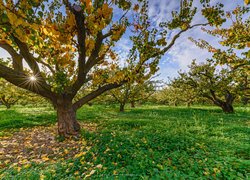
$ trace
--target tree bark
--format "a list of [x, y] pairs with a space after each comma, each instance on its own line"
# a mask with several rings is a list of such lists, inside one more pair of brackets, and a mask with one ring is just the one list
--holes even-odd
[[250, 98], [244, 97], [241, 99], [243, 105], [247, 105], [249, 100], [250, 100]]
[[232, 105], [233, 104], [223, 103], [222, 102], [221, 107], [223, 111], [223, 112], [228, 113], [234, 113], [234, 109]]
[[59, 104], [58, 104], [56, 108], [57, 112], [58, 131], [60, 137], [61, 136], [66, 137], [78, 135], [78, 134], [80, 131], [80, 125], [77, 121], [76, 116], [76, 111], [73, 107], [71, 102], [66, 102], [68, 101], [64, 100]]
[[186, 107], [190, 108], [191, 104], [191, 102], [187, 102], [186, 105]]
[[131, 101], [131, 108], [135, 108], [135, 102], [133, 101]]
[[125, 111], [125, 107], [124, 109], [125, 105], [126, 104], [122, 103], [120, 105], [120, 112], [124, 112]]
[[5, 97], [6, 96], [2, 96], [0, 99], [0, 102], [8, 109], [12, 108], [11, 107], [11, 105], [14, 105], [15, 101], [12, 103], [9, 102]]
[[8, 103], [3, 104], [5, 105], [7, 109], [10, 109], [11, 107], [12, 106]]

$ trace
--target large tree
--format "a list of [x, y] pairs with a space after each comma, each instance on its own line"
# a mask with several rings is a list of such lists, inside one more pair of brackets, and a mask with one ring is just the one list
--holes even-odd
[[[154, 73], [157, 68], [157, 63], [161, 55], [167, 52], [174, 44], [180, 35], [188, 30], [201, 25], [219, 25], [225, 21], [220, 15], [224, 13], [219, 5], [210, 6], [208, 1], [201, 1], [204, 5], [202, 12], [209, 21], [202, 23], [192, 24], [193, 18], [197, 11], [197, 8], [193, 6], [192, 0], [181, 0], [180, 9], [172, 13], [172, 18], [169, 22], [161, 23], [159, 29], [153, 28], [150, 23], [150, 19], [147, 14], [148, 5], [146, 0], [138, 0], [140, 4], [135, 4], [127, 0], [78, 0], [80, 1], [58, 0], [53, 1], [47, 0], [20, 0], [16, 1], [8, 0], [0, 0], [0, 47], [7, 51], [11, 57], [12, 64], [8, 66], [4, 63], [4, 59], [0, 64], [0, 76], [15, 85], [40, 95], [50, 100], [57, 111], [58, 125], [58, 130], [59, 134], [65, 136], [78, 134], [80, 126], [76, 119], [76, 110], [86, 103], [108, 90], [118, 87], [134, 78], [138, 75], [147, 72]], [[126, 31], [128, 26], [130, 26], [132, 49], [128, 60], [137, 62], [132, 70], [125, 67], [119, 69], [119, 59], [116, 55], [116, 43]], [[75, 101], [73, 99], [82, 87], [87, 87], [86, 85], [91, 84], [94, 88], [87, 94]], [[174, 30], [175, 35], [171, 38], [166, 34], [170, 30]], [[133, 19], [128, 12], [133, 10]], [[119, 18], [117, 14], [122, 14]]]
[[221, 107], [224, 112], [229, 113], [234, 113], [233, 103], [235, 99], [239, 93], [240, 89], [240, 83], [234, 80], [235, 73], [229, 68], [225, 68], [219, 67], [211, 60], [206, 61], [208, 62], [201, 64], [197, 64], [194, 60], [192, 63], [189, 68], [190, 68], [188, 72], [180, 72], [178, 77], [173, 80], [172, 84], [176, 87], [183, 89], [184, 92], [188, 86], [189, 90], [191, 88], [195, 91], [198, 96], [206, 98], [212, 102], [217, 106]]
[[[250, 7], [242, 7], [238, 6], [234, 10], [226, 12], [226, 19], [228, 25], [221, 27], [217, 27], [214, 29], [208, 29], [202, 28], [202, 30], [210, 35], [215, 36], [221, 46], [215, 46], [204, 40], [197, 40], [190, 38], [195, 44], [201, 48], [206, 49], [213, 54], [213, 58], [217, 64], [229, 66], [235, 73], [234, 80], [240, 83], [240, 94], [244, 103], [247, 103], [248, 99], [250, 99], [250, 80], [249, 82], [250, 65], [250, 16], [249, 18]], [[246, 5], [249, 4], [249, 1], [245, 1]]]

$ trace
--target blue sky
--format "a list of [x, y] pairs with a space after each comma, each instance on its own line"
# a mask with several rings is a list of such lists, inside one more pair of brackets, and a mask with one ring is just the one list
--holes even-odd
[[[164, 56], [162, 58], [159, 65], [160, 69], [158, 73], [160, 73], [160, 76], [158, 76], [158, 79], [166, 80], [170, 77], [174, 77], [178, 75], [178, 71], [181, 69], [185, 71], [193, 59], [197, 59], [198, 62], [203, 62], [212, 55], [206, 51], [199, 48], [192, 43], [187, 37], [192, 37], [196, 39], [205, 39], [213, 45], [218, 46], [217, 40], [213, 37], [208, 35], [201, 31], [200, 27], [196, 28], [191, 30], [182, 35], [177, 41], [171, 50]], [[171, 14], [171, 10], [178, 8], [179, 4], [179, 0], [149, 0], [149, 14], [155, 23], [157, 23], [168, 20]], [[234, 9], [238, 5], [244, 5], [243, 0], [233, 0], [235, 1], [227, 0], [211, 0], [212, 3], [223, 2], [225, 5], [224, 10], [230, 10]], [[124, 59], [127, 53], [123, 53], [129, 51], [130, 47], [130, 42], [127, 38], [127, 35], [118, 42], [117, 47], [122, 52]], [[200, 13], [198, 13], [194, 20], [195, 23], [200, 22], [204, 22], [204, 20]], [[7, 57], [8, 54], [0, 48], [0, 57]], [[200, 5], [199, 0], [194, 0], [194, 5], [199, 7]]]
[[[214, 46], [216, 47], [220, 46], [218, 43], [218, 39], [203, 32], [200, 27], [196, 27], [196, 28], [189, 31], [182, 35], [176, 42], [169, 52], [166, 53], [162, 58], [159, 65], [160, 69], [158, 72], [161, 75], [156, 78], [167, 81], [169, 76], [171, 78], [178, 76], [178, 71], [181, 70], [186, 71], [189, 65], [194, 58], [199, 62], [204, 62], [206, 59], [211, 57], [211, 53], [207, 52], [207, 50], [203, 50], [198, 47], [192, 42], [187, 38], [192, 37], [195, 39], [202, 39], [206, 40]], [[158, 24], [163, 21], [167, 21], [171, 16], [171, 10], [178, 9], [180, 1], [172, 0], [149, 0], [149, 15], [157, 25]], [[221, 2], [225, 4], [224, 9], [227, 11], [233, 10], [237, 5], [244, 6], [244, 0], [236, 0], [232, 1], [228, 0], [211, 0], [211, 3], [216, 4], [217, 2]], [[130, 42], [125, 38], [121, 39], [118, 43], [118, 48], [127, 52], [130, 48]], [[202, 23], [205, 21], [200, 12], [198, 12], [194, 19], [193, 23]], [[200, 7], [200, 0], [194, 0], [194, 6]], [[224, 26], [228, 26], [227, 22]]]
[[[161, 59], [160, 64], [160, 69], [159, 73], [160, 73], [159, 79], [163, 79], [165, 80], [169, 77], [174, 77], [178, 75], [178, 71], [182, 69], [183, 71], [187, 70], [187, 66], [190, 64], [193, 59], [197, 59], [198, 62], [204, 62], [207, 58], [211, 57], [211, 53], [209, 53], [205, 50], [203, 50], [198, 47], [187, 38], [192, 37], [195, 39], [200, 39], [198, 38], [204, 39], [211, 43], [212, 45], [219, 46], [218, 41], [216, 38], [208, 35], [204, 32], [201, 31], [200, 27], [196, 28], [191, 30], [182, 35], [177, 41], [173, 48]], [[155, 21], [162, 21], [166, 20], [169, 16], [172, 9], [178, 8], [179, 1], [171, 0], [150, 0], [149, 12], [153, 15], [155, 15]], [[238, 5], [244, 5], [244, 0], [236, 0], [232, 1], [228, 0], [211, 0], [212, 3], [221, 2], [225, 4], [224, 9], [227, 11], [232, 10]], [[194, 20], [195, 23], [200, 22], [204, 22], [204, 20], [200, 13], [198, 13]], [[195, 6], [200, 7], [199, 0], [194, 0]]]

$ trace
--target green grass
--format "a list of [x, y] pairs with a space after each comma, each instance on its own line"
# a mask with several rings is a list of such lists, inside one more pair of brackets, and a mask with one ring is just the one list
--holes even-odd
[[8, 110], [2, 107], [0, 109], [0, 136], [2, 130], [7, 130], [11, 128], [16, 128], [29, 127], [41, 125], [48, 125], [52, 123], [56, 122], [56, 118], [55, 113], [53, 109], [49, 107], [41, 107], [37, 108], [25, 107], [18, 107], [18, 106], [12, 108]]
[[[87, 123], [94, 122], [98, 124], [98, 128], [97, 132], [89, 132], [82, 129], [82, 134], [86, 139], [88, 145], [92, 147], [85, 156], [49, 165], [33, 165], [28, 169], [24, 169], [19, 172], [12, 168], [2, 170], [5, 179], [39, 179], [41, 172], [46, 179], [73, 179], [89, 174], [99, 163], [104, 167], [100, 169], [96, 168], [95, 173], [89, 178], [94, 179], [207, 179], [248, 179], [250, 176], [250, 108], [238, 107], [235, 114], [223, 114], [220, 109], [213, 107], [201, 107], [197, 106], [192, 108], [178, 107], [152, 106], [145, 106], [134, 109], [130, 109], [123, 113], [119, 113], [117, 107], [113, 106], [99, 106], [95, 105], [90, 107], [86, 106], [79, 110], [77, 115], [79, 120]], [[17, 107], [12, 110], [8, 110], [0, 109], [0, 134], [10, 128], [29, 127], [36, 125], [46, 125], [55, 122], [55, 114], [51, 108], [21, 108]]]

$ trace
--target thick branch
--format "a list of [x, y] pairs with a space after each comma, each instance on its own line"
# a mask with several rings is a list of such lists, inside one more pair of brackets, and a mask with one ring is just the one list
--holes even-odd
[[101, 87], [96, 90], [85, 96], [75, 103], [73, 104], [73, 108], [76, 110], [80, 108], [82, 106], [98, 96], [107, 91], [112, 89], [117, 88], [123, 85], [125, 83], [123, 82], [120, 83], [108, 84]]
[[15, 51], [9, 44], [3, 43], [5, 44], [1, 43], [0, 42], [0, 47], [7, 51], [11, 56], [12, 57], [12, 61], [14, 70], [19, 71], [23, 71], [22, 56]]
[[[85, 73], [87, 74], [93, 66], [97, 64], [97, 63], [103, 58], [99, 57], [99, 53], [101, 49], [103, 40], [109, 37], [113, 34], [113, 29], [110, 29], [110, 31], [103, 35], [101, 31], [97, 34], [97, 36], [94, 49], [91, 54], [86, 64]], [[106, 53], [108, 51], [107, 49]]]
[[213, 102], [214, 102], [214, 98], [206, 94], [203, 94], [203, 98], [204, 97], [212, 101]]
[[84, 71], [86, 60], [86, 48], [85, 46], [86, 32], [84, 24], [85, 18], [82, 12], [73, 11], [74, 15], [75, 13], [76, 25], [77, 32], [78, 50], [79, 54], [78, 61], [78, 76], [76, 84], [78, 87], [79, 89], [83, 83], [85, 78]]
[[39, 61], [38, 62], [46, 67], [50, 70], [52, 74], [55, 74], [55, 70], [48, 64], [41, 60]]
[[235, 98], [235, 96], [233, 96], [227, 89], [226, 91], [226, 96], [225, 94], [226, 103], [228, 104], [232, 104]]
[[77, 92], [81, 87], [84, 83], [86, 78], [85, 68], [86, 58], [86, 47], [85, 43], [86, 37], [86, 29], [84, 24], [85, 18], [83, 10], [82, 12], [82, 7], [75, 5], [72, 6], [70, 2], [67, 0], [63, 0], [63, 2], [68, 9], [74, 14], [76, 22], [77, 38], [78, 54], [79, 52], [78, 61], [78, 75], [76, 81], [73, 85], [72, 87], [73, 95], [77, 93]]
[[37, 81], [33, 82], [30, 81], [28, 76], [24, 73], [23, 72], [19, 72], [12, 70], [12, 69], [1, 64], [0, 65], [0, 77], [1, 77], [13, 84], [21, 88], [25, 89], [42, 96], [52, 100], [55, 98], [55, 94], [50, 91], [48, 85], [43, 83], [43, 81], [40, 81], [39, 77], [38, 76]]
[[99, 32], [97, 36], [94, 49], [91, 54], [86, 64], [86, 73], [96, 64], [98, 63], [98, 59], [99, 53], [101, 49], [103, 38], [102, 32]]
[[221, 106], [223, 103], [223, 101], [217, 98], [215, 92], [215, 91], [210, 89], [210, 92], [212, 96], [214, 104], [219, 105], [217, 106]]
[[40, 70], [38, 65], [35, 59], [32, 54], [30, 54], [28, 46], [24, 43], [19, 40], [19, 39], [14, 36], [13, 37], [13, 38], [15, 42], [20, 50], [20, 53], [27, 63], [35, 75], [40, 75]]
[[111, 94], [115, 99], [117, 101], [120, 103], [121, 103], [120, 99], [114, 94], [116, 93], [111, 92]]
[[47, 84], [44, 78], [41, 74], [40, 69], [37, 62], [35, 57], [29, 52], [29, 49], [27, 45], [19, 40], [19, 39], [14, 36], [13, 37], [13, 38], [15, 42], [19, 48], [20, 49], [20, 53], [27, 63], [33, 72], [34, 75], [39, 79], [40, 83], [41, 84], [42, 84], [45, 89], [46, 87], [46, 91], [51, 92], [50, 89], [50, 85]]
[[[97, 34], [97, 36], [94, 49], [93, 50], [85, 66], [85, 63], [84, 62], [84, 67], [81, 69], [84, 71], [80, 78], [79, 76], [78, 79], [73, 86], [73, 94], [75, 94], [81, 87], [86, 81], [86, 76], [93, 66], [95, 65], [102, 60], [102, 57], [99, 57], [99, 53], [101, 49], [102, 45], [102, 41], [106, 38], [112, 35], [112, 33], [111, 31], [104, 35], [103, 35], [101, 31]], [[79, 68], [81, 68], [80, 66], [79, 64]]]

